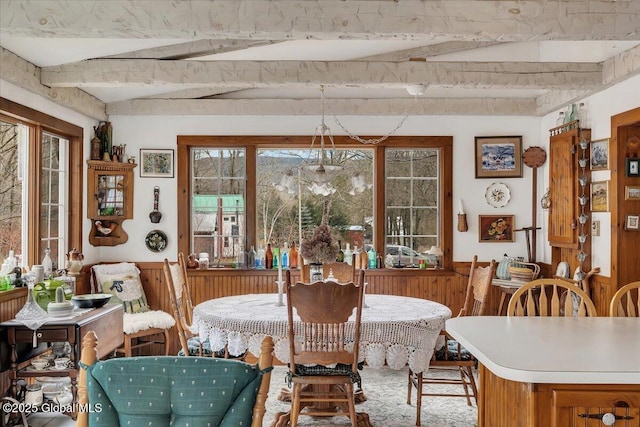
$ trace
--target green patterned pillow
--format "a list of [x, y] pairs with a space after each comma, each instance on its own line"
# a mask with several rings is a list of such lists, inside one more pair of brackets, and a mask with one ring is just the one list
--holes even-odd
[[128, 313], [137, 313], [149, 311], [147, 301], [139, 275], [135, 273], [124, 273], [120, 274], [100, 274], [98, 278], [103, 293], [107, 293], [112, 295], [111, 302], [118, 302], [123, 303], [124, 311]]

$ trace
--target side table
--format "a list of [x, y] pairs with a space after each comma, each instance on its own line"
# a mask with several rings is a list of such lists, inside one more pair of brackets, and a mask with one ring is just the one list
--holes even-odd
[[523, 285], [528, 282], [513, 280], [507, 280], [494, 278], [491, 285], [500, 287], [501, 295], [497, 315], [501, 316], [506, 315], [507, 308], [512, 295]]
[[[75, 403], [77, 395], [78, 362], [80, 358], [81, 342], [83, 336], [89, 331], [94, 331], [99, 338], [97, 349], [98, 357], [102, 358], [114, 352], [124, 342], [123, 323], [123, 308], [121, 304], [112, 303], [100, 308], [95, 308], [71, 318], [55, 319], [48, 321], [35, 331], [35, 336], [38, 342], [66, 342], [70, 344], [71, 351], [69, 356], [71, 363], [69, 369], [57, 370], [36, 370], [29, 367], [18, 369], [16, 343], [32, 343], [34, 337], [34, 331], [15, 319], [3, 322], [0, 325], [7, 328], [8, 342], [11, 349], [11, 360], [10, 373], [11, 387], [7, 394], [13, 397], [17, 396], [17, 384], [18, 378], [49, 377], [70, 377], [71, 381], [72, 393]], [[71, 414], [74, 418], [76, 414]]]

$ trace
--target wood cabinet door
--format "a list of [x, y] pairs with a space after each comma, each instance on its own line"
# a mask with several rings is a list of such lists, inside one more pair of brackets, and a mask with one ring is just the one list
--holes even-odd
[[571, 131], [550, 137], [550, 168], [549, 185], [550, 205], [549, 210], [548, 239], [551, 246], [577, 246], [577, 214], [576, 210], [577, 202], [577, 180], [576, 173], [577, 167], [576, 131]]
[[[605, 426], [624, 427], [640, 427], [640, 392], [631, 390], [607, 391], [575, 390], [555, 390], [553, 394], [553, 410], [552, 427], [601, 427]], [[607, 423], [610, 419], [613, 424]]]

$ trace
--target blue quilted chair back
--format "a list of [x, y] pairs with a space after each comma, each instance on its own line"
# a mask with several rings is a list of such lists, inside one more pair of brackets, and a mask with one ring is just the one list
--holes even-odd
[[166, 427], [233, 426], [251, 426], [253, 408], [263, 375], [272, 368], [260, 372], [257, 366], [234, 360], [199, 357], [149, 356], [145, 357], [119, 358], [101, 361], [88, 368], [87, 385], [90, 405], [89, 426], [96, 427], [137, 426]]

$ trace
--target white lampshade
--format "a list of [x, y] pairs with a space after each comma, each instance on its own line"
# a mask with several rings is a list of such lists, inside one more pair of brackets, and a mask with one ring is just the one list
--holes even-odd
[[442, 256], [443, 254], [442, 250], [438, 247], [436, 246], [432, 246], [428, 252], [428, 254], [436, 256]]

